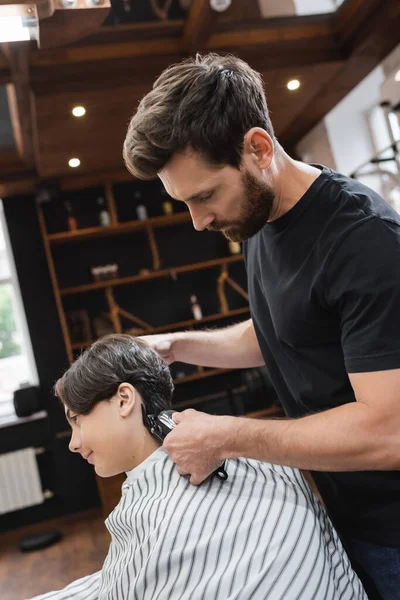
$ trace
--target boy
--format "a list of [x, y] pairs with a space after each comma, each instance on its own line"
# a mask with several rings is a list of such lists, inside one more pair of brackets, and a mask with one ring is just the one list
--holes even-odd
[[351, 600], [368, 600], [328, 518], [298, 470], [245, 459], [226, 461], [227, 482], [212, 477], [197, 487], [192, 486], [187, 477], [180, 476], [168, 455], [143, 424], [142, 405], [147, 414], [156, 414], [171, 407], [173, 385], [168, 367], [144, 341], [127, 335], [109, 335], [99, 340], [86, 350], [56, 384], [55, 392], [64, 405], [67, 418], [72, 428], [70, 451], [78, 452], [93, 465], [98, 476], [107, 477], [126, 471], [127, 478], [123, 485], [121, 501], [105, 522], [112, 538], [109, 552], [101, 571], [78, 580], [61, 591], [38, 596], [35, 600], [122, 600], [126, 599], [155, 600], [251, 600]]

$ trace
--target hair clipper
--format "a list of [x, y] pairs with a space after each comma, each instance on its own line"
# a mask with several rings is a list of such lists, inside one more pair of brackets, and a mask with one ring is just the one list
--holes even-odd
[[[161, 412], [156, 416], [147, 414], [143, 405], [142, 406], [143, 422], [153, 436], [155, 436], [159, 441], [163, 442], [166, 436], [176, 427], [176, 423], [172, 420], [172, 414], [177, 411], [172, 410], [165, 410]], [[222, 480], [226, 480], [228, 476], [223, 464], [212, 473]]]

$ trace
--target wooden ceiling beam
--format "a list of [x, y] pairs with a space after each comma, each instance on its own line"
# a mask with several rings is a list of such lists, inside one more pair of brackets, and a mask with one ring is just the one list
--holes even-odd
[[4, 54], [5, 53], [0, 53], [0, 85], [6, 85], [10, 83], [11, 83], [12, 79], [11, 72], [9, 66], [9, 62], [7, 58]]
[[[172, 29], [160, 28], [168, 37], [153, 40], [147, 36], [147, 31], [145, 27], [138, 28], [138, 37], [135, 33], [136, 28], [127, 29], [135, 40], [97, 45], [77, 45], [49, 52], [45, 50], [33, 53], [31, 59], [31, 81], [35, 94], [73, 90], [100, 89], [125, 84], [128, 80], [133, 85], [146, 83], [152, 84], [156, 76], [170, 64], [181, 61], [187, 55], [182, 39], [181, 30], [174, 25]], [[252, 65], [256, 69], [262, 70], [293, 66], [302, 66], [322, 62], [333, 62], [343, 60], [345, 56], [338, 43], [331, 21], [302, 19], [301, 26], [290, 20], [291, 27], [286, 31], [282, 24], [287, 19], [279, 19], [279, 24], [268, 25], [265, 21], [248, 23], [245, 27], [241, 23], [238, 31], [226, 30], [227, 24], [223, 22], [220, 35], [212, 34], [206, 49], [218, 52], [227, 50], [238, 54]], [[63, 78], [58, 77], [62, 66]], [[149, 30], [155, 31], [152, 25]]]
[[215, 25], [217, 19], [220, 14], [211, 7], [210, 0], [192, 0], [192, 4], [187, 18], [185, 24], [183, 36], [183, 45], [185, 50], [190, 54], [200, 51], [204, 49]]
[[[255, 49], [262, 53], [261, 45], [268, 44], [291, 44], [302, 41], [312, 45], [314, 40], [326, 39], [332, 47], [338, 48], [337, 34], [331, 18], [311, 19], [307, 17], [295, 18], [285, 18], [274, 20], [265, 19], [243, 23], [229, 22], [223, 22], [220, 27], [216, 25], [215, 33], [212, 33], [206, 45], [208, 49], [219, 50], [241, 48]], [[156, 39], [144, 38], [144, 28], [141, 28], [142, 39], [135, 39], [135, 28], [131, 28], [132, 40], [126, 40], [119, 42], [106, 43], [91, 45], [75, 45], [65, 48], [54, 49], [50, 51], [42, 50], [33, 52], [31, 56], [31, 66], [35, 68], [42, 68], [58, 65], [76, 65], [80, 63], [93, 63], [99, 61], [112, 60], [117, 61], [126, 58], [173, 55], [187, 56], [187, 50], [178, 29], [175, 28], [173, 36], [163, 37]], [[154, 32], [153, 26], [149, 31]]]
[[[156, 77], [167, 67], [182, 60], [184, 55], [180, 53], [173, 53], [160, 56], [142, 56], [140, 60], [127, 57], [116, 61], [111, 58], [93, 62], [89, 65], [84, 63], [72, 64], [66, 64], [62, 69], [63, 77], [59, 78], [60, 68], [57, 64], [44, 67], [31, 67], [30, 79], [32, 88], [36, 96], [40, 96], [57, 93], [81, 92], [93, 90], [103, 90], [121, 86], [125, 87], [128, 81], [132, 87], [146, 87], [150, 89]], [[250, 64], [255, 69], [261, 71], [289, 67], [301, 67], [315, 64], [317, 58], [317, 63], [330, 63], [344, 60], [346, 56], [331, 38], [318, 38], [313, 40], [295, 41], [289, 44], [280, 42], [266, 45], [260, 53], [258, 45], [234, 49], [230, 49]]]
[[63, 46], [70, 44], [88, 36], [99, 29], [106, 18], [110, 10], [109, 0], [107, 0], [100, 6], [95, 6], [91, 8], [72, 10], [63, 8], [55, 10], [51, 17], [41, 21], [39, 31], [39, 44], [41, 49], [52, 48]]
[[8, 61], [11, 74], [12, 82], [7, 85], [7, 91], [9, 108], [16, 146], [19, 157], [28, 168], [33, 168], [35, 163], [34, 157], [33, 126], [30, 84], [29, 83], [29, 58], [31, 42], [20, 42], [17, 44], [11, 43], [6, 43], [2, 44], [2, 50]]
[[111, 59], [115, 61], [126, 58], [132, 58], [148, 56], [161, 56], [171, 54], [183, 53], [183, 44], [181, 38], [167, 38], [163, 39], [132, 41], [128, 41], [124, 42], [82, 47], [78, 45], [55, 49], [50, 51], [44, 50], [34, 52], [31, 57], [31, 66], [37, 68], [51, 66], [77, 65], [81, 63], [87, 64]]
[[212, 10], [208, 0], [194, 0], [186, 24], [181, 21], [175, 21], [164, 23], [143, 23], [118, 27], [104, 27], [97, 33], [81, 43], [60, 49], [33, 51], [30, 64], [35, 68], [43, 68], [56, 65], [77, 65], [81, 63], [92, 64], [98, 61], [112, 60], [116, 61], [137, 57], [175, 55], [185, 56], [189, 52], [205, 47], [209, 50], [220, 51], [254, 50], [262, 53], [264, 46], [280, 44], [308, 43], [311, 47], [315, 41], [323, 39], [333, 49], [340, 53], [341, 46], [353, 33], [362, 31], [357, 20], [361, 16], [368, 18], [372, 11], [380, 4], [380, 0], [347, 0], [336, 14], [268, 19], [244, 19], [237, 21], [225, 18], [217, 20], [218, 13]]
[[135, 22], [116, 26], [104, 25], [96, 32], [89, 37], [84, 39], [79, 42], [79, 46], [91, 46], [107, 44], [148, 40], [171, 38], [179, 38], [183, 36], [184, 20], [180, 19], [172, 19], [165, 21]]

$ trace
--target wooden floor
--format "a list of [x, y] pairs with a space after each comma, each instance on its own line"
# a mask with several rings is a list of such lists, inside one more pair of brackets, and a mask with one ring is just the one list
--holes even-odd
[[[59, 589], [78, 578], [94, 572], [101, 568], [108, 550], [110, 539], [109, 535], [100, 512], [96, 510], [48, 522], [21, 530], [0, 535], [0, 600], [24, 600], [43, 593]], [[64, 536], [60, 542], [49, 548], [31, 553], [21, 553], [18, 548], [19, 540], [24, 536], [55, 528], [59, 529]]]

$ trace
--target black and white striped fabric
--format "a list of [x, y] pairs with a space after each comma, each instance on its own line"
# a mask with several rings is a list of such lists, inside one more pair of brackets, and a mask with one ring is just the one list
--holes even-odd
[[167, 454], [160, 448], [134, 470], [128, 473], [122, 488], [122, 500], [106, 521], [112, 540], [108, 555], [101, 571], [77, 581], [61, 591], [38, 596], [35, 600], [304, 600], [368, 600], [354, 572], [329, 519], [298, 470], [245, 459], [233, 459], [225, 462], [229, 480], [223, 482], [214, 477], [197, 487], [192, 486], [186, 478], [179, 475]]

